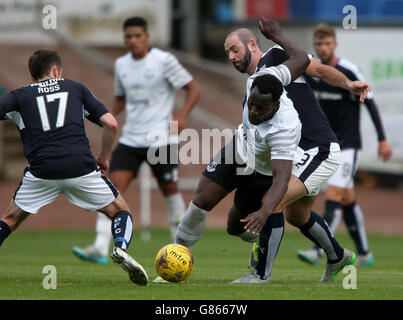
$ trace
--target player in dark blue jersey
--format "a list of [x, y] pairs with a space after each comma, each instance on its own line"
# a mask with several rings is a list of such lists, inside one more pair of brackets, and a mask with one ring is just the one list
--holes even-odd
[[[20, 185], [16, 191], [10, 206], [0, 220], [0, 244], [31, 214], [37, 214], [40, 208], [50, 203], [62, 194], [72, 203], [88, 211], [101, 211], [112, 220], [112, 231], [115, 241], [115, 247], [112, 253], [112, 259], [128, 272], [131, 280], [135, 283], [141, 285], [147, 284], [147, 275], [143, 267], [127, 254], [126, 251], [132, 236], [132, 219], [127, 205], [115, 186], [100, 172], [108, 170], [110, 153], [118, 128], [117, 121], [99, 100], [83, 85], [74, 81], [61, 78], [62, 70], [61, 58], [56, 51], [38, 50], [29, 59], [29, 70], [34, 83], [12, 91], [0, 100], [0, 119], [8, 118], [14, 120], [20, 132], [26, 157], [29, 163], [25, 171]], [[84, 127], [84, 117], [86, 113], [90, 120], [103, 126], [102, 147], [100, 155], [95, 159], [92, 155]]]
[[[358, 159], [358, 152], [361, 147], [361, 139], [359, 126], [360, 112], [360, 102], [364, 102], [369, 112], [376, 129], [379, 143], [378, 152], [379, 157], [386, 161], [391, 157], [392, 149], [387, 142], [379, 113], [371, 92], [368, 95], [365, 101], [361, 101], [345, 89], [333, 86], [317, 78], [307, 76], [306, 78], [318, 99], [322, 108], [338, 138], [341, 150], [341, 164], [336, 172], [329, 180], [325, 196], [326, 198], [325, 213], [324, 217], [334, 233], [340, 221], [342, 210], [344, 220], [357, 249], [357, 262], [361, 265], [372, 265], [373, 257], [369, 247], [364, 224], [364, 219], [361, 209], [355, 200], [354, 185], [354, 176], [357, 169]], [[337, 46], [335, 30], [327, 25], [321, 24], [314, 30], [314, 48], [322, 63], [339, 71], [352, 81], [358, 80], [363, 81], [363, 76], [356, 65], [345, 59], [335, 56], [335, 50]], [[312, 249], [299, 251], [298, 256], [303, 260], [313, 264], [319, 263], [322, 252], [318, 247]]]
[[[327, 270], [321, 280], [326, 281], [333, 280], [335, 276], [331, 270], [340, 270], [345, 262], [354, 260], [354, 255], [348, 257], [351, 252], [340, 247], [334, 239], [323, 219], [311, 210], [313, 204], [322, 184], [338, 169], [340, 151], [337, 139], [308, 84], [300, 77], [284, 88], [298, 113], [302, 124], [302, 132], [298, 150], [299, 155], [293, 165], [287, 192], [281, 202], [272, 212], [285, 212], [288, 222], [299, 228], [304, 235], [315, 243], [324, 248], [328, 258]], [[280, 64], [288, 58], [283, 49], [277, 46], [265, 53], [261, 51], [258, 38], [251, 30], [242, 28], [230, 33], [226, 38], [224, 46], [230, 60], [238, 71], [251, 75], [259, 72], [266, 68]], [[270, 277], [272, 265], [282, 238], [274, 240], [275, 235], [267, 225], [268, 221], [268, 215], [259, 210], [251, 214], [245, 219], [240, 220], [238, 214], [230, 215], [228, 222], [228, 233], [235, 235], [239, 234], [240, 225], [252, 233], [258, 234], [265, 225], [265, 231], [269, 234], [268, 241], [277, 245], [270, 245], [270, 252], [260, 253], [259, 246], [255, 243], [251, 259], [251, 266], [256, 268], [261, 279]], [[369, 86], [365, 83], [357, 81], [353, 82], [336, 70], [322, 65], [311, 57], [311, 62], [305, 72], [318, 76], [335, 85], [341, 86], [359, 95], [362, 100], [366, 96]], [[253, 268], [250, 273], [238, 281], [251, 283]], [[264, 19], [260, 22], [261, 31], [266, 35], [263, 27]]]

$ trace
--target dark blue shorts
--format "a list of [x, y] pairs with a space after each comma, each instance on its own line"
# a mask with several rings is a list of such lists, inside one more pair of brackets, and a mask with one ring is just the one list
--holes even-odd
[[[110, 172], [119, 170], [132, 171], [136, 178], [140, 167], [143, 162], [147, 162], [150, 166], [155, 177], [161, 183], [166, 183], [173, 182], [178, 180], [178, 165], [176, 160], [178, 152], [178, 145], [169, 145], [150, 150], [150, 148], [135, 148], [122, 144], [118, 144], [112, 155], [110, 167]], [[158, 156], [161, 155], [162, 162], [153, 163], [155, 162], [148, 157], [149, 150], [153, 152], [150, 153]]]

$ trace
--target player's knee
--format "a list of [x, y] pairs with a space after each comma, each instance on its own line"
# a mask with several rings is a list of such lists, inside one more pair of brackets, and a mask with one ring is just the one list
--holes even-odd
[[178, 193], [179, 191], [178, 187], [176, 182], [169, 182], [167, 183], [159, 183], [159, 187], [164, 197], [167, 197]]
[[327, 190], [326, 188], [325, 196], [326, 200], [329, 200], [337, 202], [341, 202], [343, 197], [343, 191], [344, 189], [338, 187], [332, 186], [328, 186]]
[[197, 192], [193, 200], [192, 201], [194, 205], [203, 210], [207, 211], [211, 211], [211, 210], [213, 206], [209, 198], [205, 193], [201, 192]]
[[297, 214], [291, 210], [286, 210], [284, 211], [287, 222], [296, 227], [299, 227], [305, 224], [306, 223], [305, 219], [306, 220], [302, 215]]
[[25, 212], [20, 209], [14, 204], [12, 204], [5, 214], [1, 217], [1, 220], [7, 224], [13, 232], [18, 226], [29, 214]]
[[340, 202], [342, 206], [347, 206], [355, 201], [355, 197], [354, 190], [348, 189], [343, 192], [343, 195]]
[[119, 194], [112, 203], [111, 203], [105, 207], [99, 210], [101, 212], [111, 219], [113, 219], [113, 218], [117, 212], [121, 211], [125, 211], [129, 212], [130, 211], [129, 207], [124, 199], [121, 194]]
[[233, 221], [228, 220], [227, 222], [227, 226], [226, 230], [229, 235], [238, 236], [244, 232], [245, 231], [243, 228], [243, 226], [246, 224], [237, 223]]
[[226, 228], [227, 233], [234, 236], [238, 236], [244, 232], [244, 225], [246, 224], [239, 221], [244, 217], [239, 210], [234, 207], [232, 207], [229, 213], [227, 221], [227, 230]]

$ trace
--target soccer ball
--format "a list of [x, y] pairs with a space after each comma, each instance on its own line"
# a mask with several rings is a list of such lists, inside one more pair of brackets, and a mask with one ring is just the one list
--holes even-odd
[[188, 278], [191, 274], [193, 270], [194, 260], [191, 251], [186, 247], [182, 245], [178, 244], [168, 244], [159, 250], [156, 256], [155, 263], [156, 270], [159, 276], [165, 280], [172, 282], [179, 282], [184, 280]]

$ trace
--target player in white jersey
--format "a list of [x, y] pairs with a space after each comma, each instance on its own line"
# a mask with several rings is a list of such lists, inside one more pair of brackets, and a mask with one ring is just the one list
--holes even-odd
[[[345, 264], [350, 263], [354, 260], [354, 255], [351, 251], [341, 248], [330, 232], [323, 218], [311, 211], [312, 205], [322, 183], [326, 181], [338, 167], [339, 150], [336, 137], [332, 134], [331, 129], [313, 94], [303, 79], [298, 78], [284, 88], [299, 114], [302, 125], [301, 141], [297, 153], [304, 156], [297, 159], [293, 164], [287, 191], [277, 206], [267, 210], [257, 210], [244, 219], [236, 210], [230, 215], [227, 224], [229, 233], [240, 237], [244, 229], [256, 235], [249, 238], [250, 242], [259, 241], [259, 246], [255, 245], [252, 257], [256, 263], [248, 274], [236, 281], [238, 282], [257, 283], [271, 278], [271, 269], [279, 247], [282, 237], [281, 229], [284, 225], [277, 224], [275, 229], [270, 219], [273, 211], [283, 215], [283, 210], [289, 222], [300, 229], [303, 235], [315, 243], [325, 248], [328, 260], [326, 271], [322, 278], [322, 282], [332, 280]], [[281, 49], [277, 51], [270, 50], [265, 54], [261, 51], [257, 37], [249, 29], [238, 29], [227, 36], [224, 46], [230, 60], [238, 71], [251, 75], [263, 72], [270, 66], [276, 65], [277, 57], [272, 55], [274, 51], [282, 63], [290, 56]], [[271, 32], [275, 29], [275, 42], [284, 40], [277, 25], [270, 21], [262, 19], [259, 24], [261, 31], [267, 38], [273, 39]], [[268, 247], [257, 235], [262, 232], [268, 235], [264, 242], [271, 241], [270, 248], [262, 253], [259, 247]], [[346, 82], [359, 94], [361, 86], [366, 93], [367, 85], [362, 83], [352, 83]], [[319, 64], [311, 59], [307, 72], [316, 71], [315, 65]], [[307, 141], [311, 143], [318, 143], [303, 149], [307, 145]], [[312, 131], [312, 126], [321, 130]]]
[[[170, 125], [172, 120], [177, 121], [178, 131], [184, 128], [187, 117], [199, 99], [200, 93], [199, 87], [190, 74], [171, 53], [155, 48], [149, 48], [149, 35], [147, 29], [147, 23], [142, 17], [132, 17], [125, 21], [123, 27], [125, 44], [129, 50], [127, 54], [117, 59], [115, 65], [115, 99], [111, 113], [116, 116], [126, 109], [126, 119], [118, 145], [112, 155], [111, 166], [108, 176], [120, 192], [124, 192], [132, 181], [137, 175], [140, 165], [145, 161], [150, 165], [167, 205], [172, 237], [174, 238], [177, 226], [185, 210], [185, 204], [177, 186], [178, 174], [178, 164], [169, 159], [172, 153], [171, 148], [177, 153], [178, 139], [170, 136]], [[111, 237], [107, 231], [110, 227], [111, 221], [98, 214], [96, 226], [96, 238], [94, 244], [84, 249], [76, 247], [72, 250], [77, 256], [87, 261], [102, 263], [107, 263], [106, 254], [110, 244]], [[178, 89], [183, 89], [186, 93], [185, 101], [182, 109], [173, 117], [174, 102], [176, 93]], [[167, 154], [167, 163], [161, 163], [151, 164], [147, 156], [151, 146], [156, 149], [152, 153]], [[154, 133], [163, 131], [167, 139], [158, 145], [152, 137]]]
[[[284, 47], [289, 57], [282, 65], [264, 69], [256, 73], [253, 72], [247, 82], [246, 98], [243, 108], [243, 123], [239, 128], [233, 142], [225, 146], [205, 170], [198, 186], [197, 192], [178, 228], [176, 242], [191, 248], [202, 237], [206, 215], [230, 192], [236, 188], [234, 203], [228, 217], [238, 217], [243, 223], [229, 219], [228, 232], [237, 236], [246, 241], [254, 241], [256, 237], [253, 231], [257, 228], [254, 217], [259, 212], [266, 217], [259, 235], [261, 269], [253, 269], [248, 278], [254, 279], [254, 283], [270, 282], [270, 276], [267, 272], [265, 261], [269, 259], [268, 253], [275, 256], [284, 231], [284, 217], [282, 211], [276, 210], [287, 190], [300, 136], [301, 125], [296, 112], [282, 88], [300, 76], [310, 63], [307, 54], [283, 36], [277, 22], [264, 19], [261, 23], [262, 32]], [[315, 227], [326, 234], [320, 233], [321, 240], [331, 247], [330, 252], [337, 250], [341, 265], [350, 263], [352, 254], [340, 247], [335, 239], [325, 230], [326, 226], [323, 220], [315, 222]], [[229, 162], [232, 153], [237, 163]], [[240, 170], [240, 163], [247, 167], [244, 171]], [[267, 192], [266, 200], [262, 203], [263, 196]], [[228, 51], [233, 50], [233, 47], [228, 47]], [[244, 282], [239, 280], [234, 283]]]

